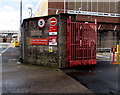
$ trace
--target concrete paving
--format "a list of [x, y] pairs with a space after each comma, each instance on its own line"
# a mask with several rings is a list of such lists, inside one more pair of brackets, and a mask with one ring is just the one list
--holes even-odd
[[66, 74], [61, 71], [61, 70], [53, 68], [39, 66], [37, 65], [33, 65], [17, 64], [17, 62], [19, 55], [19, 48], [10, 47], [2, 56], [2, 93], [37, 93], [88, 93], [95, 94], [92, 92], [80, 83]]
[[12, 45], [14, 44], [11, 43], [0, 43], [0, 56]]

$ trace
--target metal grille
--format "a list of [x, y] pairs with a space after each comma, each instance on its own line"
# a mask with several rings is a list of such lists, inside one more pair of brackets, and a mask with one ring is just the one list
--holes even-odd
[[68, 18], [67, 25], [67, 60], [68, 62], [70, 67], [80, 65], [87, 65], [96, 64], [96, 47], [97, 35], [96, 26], [98, 26], [94, 23], [87, 23], [73, 22], [69, 19]]

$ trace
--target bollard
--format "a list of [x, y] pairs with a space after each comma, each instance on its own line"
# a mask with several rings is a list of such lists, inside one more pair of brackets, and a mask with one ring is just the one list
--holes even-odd
[[19, 47], [20, 43], [19, 41], [14, 41], [14, 45], [15, 47]]
[[116, 64], [120, 64], [120, 45], [117, 45], [117, 49], [116, 60]]
[[112, 60], [112, 64], [115, 64], [115, 60], [113, 59], [115, 59], [115, 55], [116, 49], [115, 47], [112, 47], [112, 53], [113, 51]]

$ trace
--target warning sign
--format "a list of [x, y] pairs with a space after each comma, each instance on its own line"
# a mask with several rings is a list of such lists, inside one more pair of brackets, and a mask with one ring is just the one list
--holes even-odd
[[58, 28], [57, 26], [49, 26], [49, 35], [57, 35], [57, 34], [58, 30], [57, 32]]
[[49, 39], [49, 45], [57, 45], [57, 36], [50, 36]]
[[53, 47], [49, 47], [49, 52], [53, 52]]

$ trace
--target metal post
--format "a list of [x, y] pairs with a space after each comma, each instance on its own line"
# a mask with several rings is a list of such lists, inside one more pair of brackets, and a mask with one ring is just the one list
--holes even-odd
[[111, 58], [112, 52], [110, 48], [110, 50], [110, 65], [111, 63]]
[[69, 9], [69, 3], [70, 5], [69, 0], [68, 1], [68, 11]]
[[22, 0], [20, 2], [20, 27], [22, 23]]
[[32, 8], [28, 7], [28, 10], [29, 8], [31, 12], [30, 13], [30, 19], [32, 16]]
[[92, 20], [92, 0], [91, 1], [91, 22]]
[[116, 0], [115, 1], [115, 13], [117, 13], [117, 10], [116, 5], [117, 7], [116, 2], [117, 4]]
[[109, 1], [109, 14], [110, 12], [110, 0]]
[[76, 10], [76, 0], [74, 0], [74, 10]]
[[89, 11], [88, 2], [89, 4], [88, 0], [87, 1], [87, 11]]
[[97, 1], [97, 13], [98, 11], [98, 0]]
[[22, 64], [22, 31], [21, 27], [22, 23], [22, 0], [20, 2], [20, 61]]
[[81, 1], [81, 12], [82, 10], [82, 0]]
[[114, 62], [115, 53], [113, 51], [112, 63], [112, 64], [116, 64], [114, 63], [115, 61]]
[[115, 64], [115, 59], [114, 61], [115, 57], [115, 47], [113, 45], [112, 50], [113, 53], [112, 58], [112, 64]]
[[64, 13], [66, 13], [66, 0], [64, 0]]

